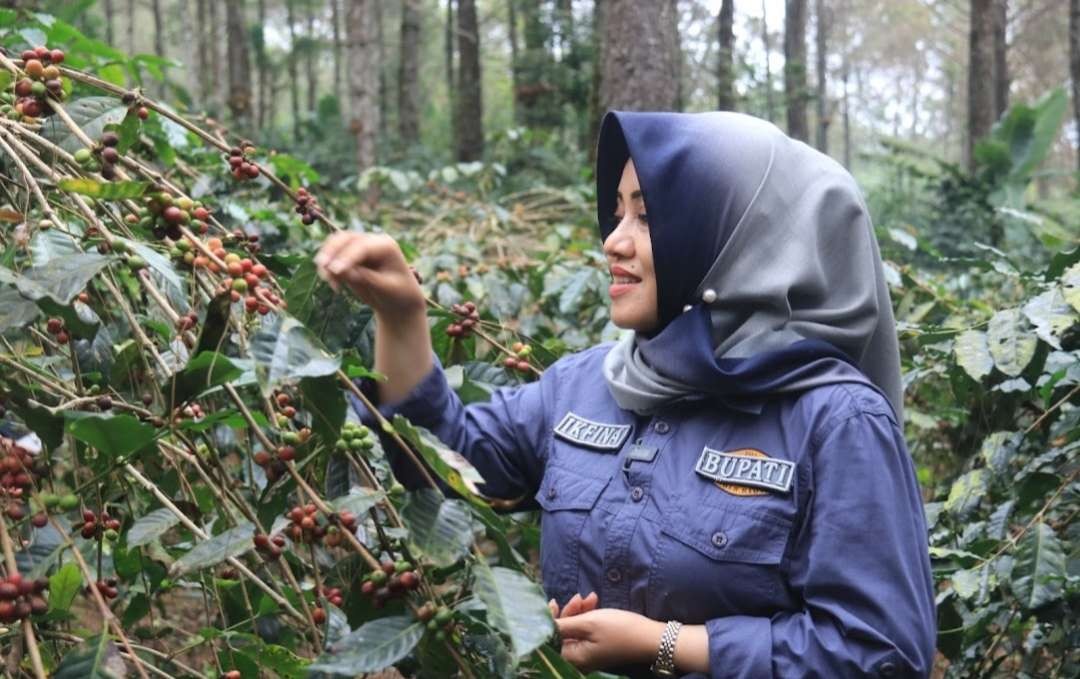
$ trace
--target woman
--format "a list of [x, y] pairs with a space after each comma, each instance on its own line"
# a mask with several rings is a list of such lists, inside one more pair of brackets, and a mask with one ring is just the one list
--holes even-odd
[[[375, 369], [389, 378], [377, 388], [383, 414], [401, 413], [468, 457], [484, 477], [486, 494], [502, 498], [528, 497], [542, 508], [541, 572], [568, 658], [580, 667], [665, 676], [700, 673], [713, 677], [928, 676], [936, 637], [933, 595], [920, 493], [902, 435], [902, 390], [894, 323], [874, 233], [853, 179], [839, 165], [761, 120], [733, 113], [611, 113], [603, 120], [597, 160], [598, 218], [610, 272], [611, 320], [634, 335], [560, 359], [536, 383], [499, 390], [489, 403], [463, 407], [432, 357], [424, 299], [397, 245], [387, 236], [339, 234], [328, 240], [316, 260], [332, 285], [346, 285], [372, 307], [377, 317]], [[406, 461], [395, 459], [394, 472], [407, 483], [416, 480]]]

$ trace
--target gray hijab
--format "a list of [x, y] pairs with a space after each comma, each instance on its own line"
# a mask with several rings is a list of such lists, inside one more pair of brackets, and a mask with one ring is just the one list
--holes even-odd
[[895, 324], [880, 253], [866, 207], [853, 177], [833, 159], [787, 136], [770, 123], [742, 114], [719, 112], [695, 114], [610, 112], [603, 121], [597, 155], [597, 194], [602, 236], [606, 239], [613, 227], [607, 220], [614, 211], [614, 193], [626, 159], [634, 159], [650, 220], [650, 235], [656, 269], [661, 329], [650, 335], [634, 334], [617, 343], [605, 358], [604, 373], [611, 393], [622, 408], [646, 415], [675, 401], [720, 396], [732, 402], [794, 392], [836, 382], [867, 382], [885, 394], [902, 424], [903, 392]]

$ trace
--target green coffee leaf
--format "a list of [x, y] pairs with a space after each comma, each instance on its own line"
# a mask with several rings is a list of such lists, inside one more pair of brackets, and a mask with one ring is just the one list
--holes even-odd
[[490, 567], [479, 559], [473, 566], [475, 582], [474, 588], [476, 596], [486, 605], [489, 625], [509, 637], [515, 657], [520, 660], [544, 643], [554, 633], [554, 624], [544, 596], [538, 584], [532, 581], [520, 572], [501, 567]]
[[137, 519], [127, 533], [126, 540], [129, 548], [138, 547], [149, 543], [158, 538], [169, 530], [179, 522], [179, 518], [170, 510], [166, 508], [159, 508]]
[[342, 638], [330, 646], [329, 651], [308, 667], [309, 671], [352, 677], [364, 673], [378, 671], [389, 667], [403, 658], [413, 650], [424, 634], [424, 625], [409, 616], [396, 616], [376, 619], [366, 623], [358, 629]]
[[170, 574], [175, 577], [200, 569], [212, 567], [229, 558], [238, 556], [254, 548], [253, 538], [255, 533], [255, 526], [249, 522], [245, 522], [214, 537], [199, 543], [186, 554], [174, 563], [170, 569]]
[[1064, 592], [1064, 582], [1067, 576], [1065, 555], [1061, 543], [1051, 527], [1041, 521], [1029, 529], [1019, 543], [1013, 568], [1011, 585], [1014, 593], [1026, 610], [1035, 610], [1060, 598]]
[[401, 515], [409, 530], [409, 538], [411, 546], [439, 566], [444, 567], [452, 565], [466, 554], [472, 541], [472, 520], [468, 505], [461, 501], [444, 499], [440, 493], [432, 489], [423, 489], [409, 494], [408, 501], [402, 510]]

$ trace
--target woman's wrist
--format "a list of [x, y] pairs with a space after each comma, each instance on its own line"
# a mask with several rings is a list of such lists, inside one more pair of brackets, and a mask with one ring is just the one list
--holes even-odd
[[659, 649], [661, 639], [666, 627], [666, 622], [657, 621], [642, 617], [641, 628], [635, 632], [635, 664], [644, 664], [651, 665], [656, 659]]
[[405, 316], [376, 315], [375, 352], [375, 370], [386, 377], [386, 381], [378, 383], [379, 401], [383, 403], [394, 403], [408, 395], [412, 390], [433, 367], [432, 348], [426, 314], [422, 311]]

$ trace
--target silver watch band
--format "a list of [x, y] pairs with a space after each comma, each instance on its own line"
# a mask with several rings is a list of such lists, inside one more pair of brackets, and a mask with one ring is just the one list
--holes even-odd
[[650, 669], [657, 677], [675, 677], [674, 653], [678, 635], [682, 626], [681, 622], [672, 620], [668, 622], [661, 637], [656, 659]]

